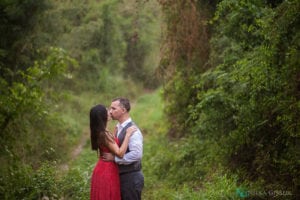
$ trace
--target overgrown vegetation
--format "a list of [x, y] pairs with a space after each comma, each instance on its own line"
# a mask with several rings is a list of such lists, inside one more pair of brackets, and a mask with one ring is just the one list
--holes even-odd
[[[143, 199], [297, 199], [299, 195], [300, 160], [299, 131], [300, 96], [299, 29], [300, 2], [295, 0], [259, 1], [236, 0], [194, 1], [190, 0], [126, 1], [109, 0], [97, 1], [56, 1], [52, 0], [22, 1], [7, 0], [0, 3], [0, 83], [0, 162], [0, 199], [88, 199], [90, 175], [97, 160], [96, 154], [90, 150], [89, 139], [78, 159], [72, 160], [70, 151], [87, 134], [89, 108], [96, 103], [108, 104], [114, 96], [126, 96], [133, 100], [132, 117], [142, 129], [145, 138], [143, 164], [145, 179]], [[164, 29], [164, 34], [160, 35], [160, 28]], [[162, 8], [163, 17], [159, 16]]]
[[[75, 169], [64, 174], [60, 173], [62, 165], [71, 160], [71, 151], [80, 139], [88, 124], [88, 112], [90, 107], [97, 103], [107, 104], [114, 96], [127, 96], [132, 99], [145, 88], [155, 88], [160, 84], [152, 75], [157, 64], [157, 60], [160, 35], [159, 14], [158, 3], [152, 2], [141, 4], [134, 1], [91, 1], [87, 2], [77, 1], [54, 1], [50, 0], [34, 1], [19, 1], [9, 0], [0, 2], [1, 21], [0, 30], [1, 35], [0, 44], [0, 127], [1, 159], [0, 194], [0, 199], [40, 199], [44, 198], [61, 199], [88, 199], [88, 191], [82, 191], [89, 183], [82, 171]], [[130, 44], [132, 40], [138, 34], [134, 44]], [[136, 67], [132, 67], [132, 62], [136, 63]]]
[[[284, 199], [295, 199], [299, 193], [299, 121], [299, 25], [299, 11], [300, 5], [298, 1], [238, 1], [226, 0], [207, 3], [203, 1], [160, 1], [167, 19], [168, 28], [165, 45], [169, 54], [165, 53], [161, 65], [161, 70], [166, 77], [164, 87], [164, 98], [167, 103], [165, 108], [170, 126], [169, 136], [173, 138], [179, 138], [180, 143], [176, 142], [177, 150], [172, 149], [172, 154], [168, 155], [157, 168], [168, 173], [164, 173], [161, 178], [172, 180], [173, 186], [181, 188], [181, 182], [188, 183], [192, 187], [194, 183], [201, 184], [201, 179], [208, 180], [215, 170], [221, 177], [229, 173], [228, 181], [233, 174], [235, 184], [245, 186], [246, 190], [251, 191], [248, 198], [284, 198], [280, 194], [276, 196], [274, 191], [284, 191], [288, 193]], [[182, 23], [187, 18], [191, 20], [185, 27]], [[205, 42], [198, 42], [209, 37], [209, 45]], [[189, 15], [196, 15], [199, 17], [186, 17]], [[201, 53], [200, 48], [206, 48]], [[191, 31], [180, 31], [186, 29]]]

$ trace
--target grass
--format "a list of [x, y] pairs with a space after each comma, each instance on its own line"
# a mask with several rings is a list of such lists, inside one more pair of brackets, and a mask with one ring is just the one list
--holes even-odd
[[163, 125], [161, 123], [163, 119], [163, 105], [162, 101], [160, 97], [160, 90], [158, 90], [152, 93], [147, 93], [138, 98], [135, 102], [133, 102], [131, 114], [132, 119], [133, 119], [138, 126], [142, 129], [143, 133], [144, 136], [155, 134], [156, 131], [157, 133], [157, 129], [161, 127]]
[[[166, 136], [167, 130], [165, 118], [163, 112], [163, 104], [160, 95], [160, 89], [156, 91], [144, 94], [137, 99], [132, 101], [131, 117], [142, 131], [144, 138], [143, 171], [145, 178], [145, 186], [143, 190], [143, 200], [163, 199], [164, 200], [178, 200], [183, 199], [187, 200], [202, 199], [241, 199], [236, 193], [236, 189], [243, 186], [237, 184], [237, 177], [227, 174], [221, 168], [213, 170], [197, 180], [192, 182], [180, 182], [175, 178], [176, 174], [169, 174], [169, 168], [172, 160], [177, 159], [176, 152], [180, 151], [180, 144], [175, 142], [171, 143]], [[70, 163], [70, 169], [76, 169], [83, 174], [86, 179], [84, 183], [88, 183], [93, 169], [97, 161], [97, 157], [96, 152], [92, 151], [90, 147], [90, 140], [87, 140], [82, 152], [79, 157]], [[81, 188], [85, 194], [89, 194], [89, 184], [82, 184], [84, 188]], [[179, 172], [183, 169], [179, 166], [175, 166], [176, 170]], [[112, 121], [109, 126], [113, 126], [116, 122]], [[194, 168], [189, 168], [191, 174]], [[86, 199], [90, 198], [86, 195]]]
[[[142, 95], [137, 100], [132, 100], [131, 105], [132, 103], [131, 116], [132, 118], [142, 131], [144, 138], [144, 156], [146, 159], [142, 160], [145, 164], [144, 167], [149, 166], [147, 163], [147, 158], [149, 157], [151, 156], [151, 149], [153, 146], [151, 143], [153, 137], [156, 137], [157, 134], [162, 132], [164, 123], [163, 122], [163, 106], [162, 102], [160, 98], [160, 90], [156, 90], [156, 91]], [[91, 150], [90, 145], [90, 139], [88, 139], [85, 144], [83, 149], [79, 156], [74, 160], [69, 163], [70, 169], [79, 169], [83, 173], [87, 173], [90, 175], [98, 159], [96, 152]], [[146, 178], [145, 179], [145, 191], [148, 185], [152, 185], [153, 181], [150, 181], [155, 179], [155, 177], [150, 177], [153, 176], [147, 172], [151, 172], [146, 168], [143, 170]], [[114, 121], [109, 122], [109, 127], [112, 127], [116, 122]], [[84, 190], [87, 192], [89, 189], [89, 185], [86, 185]], [[142, 199], [147, 199], [147, 192]], [[87, 116], [84, 117], [88, 120]]]

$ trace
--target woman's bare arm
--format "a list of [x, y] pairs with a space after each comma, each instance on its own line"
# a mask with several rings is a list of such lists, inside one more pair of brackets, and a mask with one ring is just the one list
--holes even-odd
[[130, 136], [138, 129], [134, 126], [129, 127], [126, 131], [126, 134], [123, 142], [120, 148], [115, 141], [108, 141], [107, 143], [108, 147], [112, 152], [112, 153], [121, 158], [123, 158], [124, 155], [128, 147], [129, 140]]

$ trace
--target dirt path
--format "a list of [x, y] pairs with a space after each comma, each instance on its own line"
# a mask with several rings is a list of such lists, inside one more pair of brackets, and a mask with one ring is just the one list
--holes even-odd
[[82, 152], [83, 148], [84, 147], [86, 143], [89, 138], [89, 134], [88, 129], [85, 129], [82, 134], [80, 141], [77, 145], [72, 151], [71, 154], [71, 158], [68, 162], [61, 165], [60, 168], [61, 169], [65, 171], [69, 170], [69, 167], [68, 163], [70, 162], [71, 162], [77, 158], [80, 154]]
[[82, 132], [84, 133], [83, 134], [79, 143], [76, 148], [72, 151], [71, 156], [71, 160], [72, 160], [76, 159], [79, 154], [80, 154], [83, 149], [83, 148], [85, 145], [89, 137], [89, 134], [87, 130], [86, 130]]

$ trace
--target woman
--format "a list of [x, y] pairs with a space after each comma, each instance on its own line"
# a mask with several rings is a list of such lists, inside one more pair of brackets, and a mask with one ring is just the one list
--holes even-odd
[[[104, 152], [111, 152], [117, 156], [122, 158], [125, 153], [127, 149], [130, 136], [136, 131], [136, 127], [131, 127], [127, 129], [125, 138], [123, 143], [121, 147], [118, 146], [118, 140], [113, 134], [106, 130], [107, 123], [108, 119], [108, 113], [106, 108], [102, 105], [97, 105], [92, 107], [90, 111], [90, 129], [91, 145], [92, 149], [100, 153], [100, 156]], [[121, 200], [120, 189], [120, 185], [118, 167], [115, 162], [111, 162], [103, 161], [101, 156], [95, 167], [91, 179], [91, 183], [90, 200]]]

